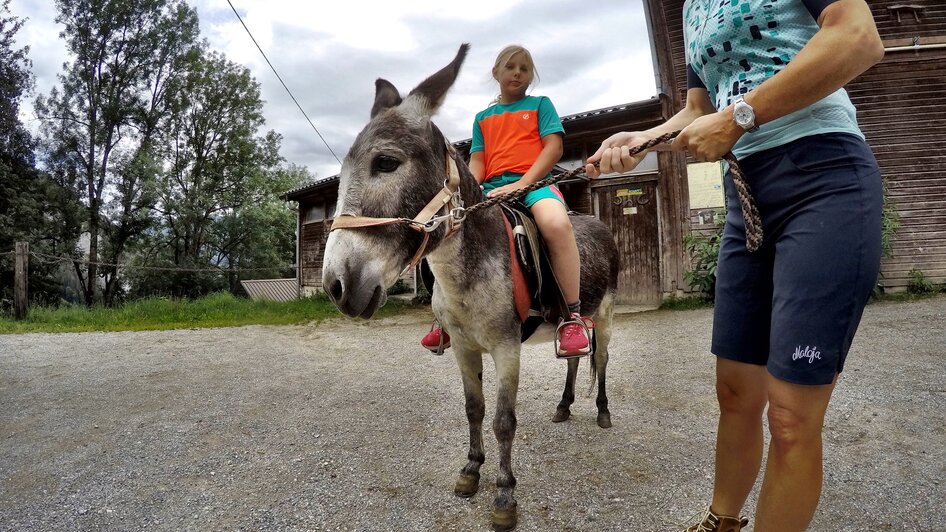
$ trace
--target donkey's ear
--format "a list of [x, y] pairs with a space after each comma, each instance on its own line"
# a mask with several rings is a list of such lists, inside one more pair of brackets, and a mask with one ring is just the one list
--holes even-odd
[[468, 43], [463, 43], [452, 62], [428, 78], [411, 91], [408, 98], [419, 98], [422, 107], [430, 117], [436, 113], [442, 103], [447, 92], [454, 83], [459, 73], [460, 68], [466, 56], [470, 46]]
[[379, 78], [375, 81], [376, 89], [376, 94], [374, 103], [369, 117], [374, 118], [380, 112], [385, 109], [399, 105], [402, 101], [399, 93], [395, 86], [385, 79]]

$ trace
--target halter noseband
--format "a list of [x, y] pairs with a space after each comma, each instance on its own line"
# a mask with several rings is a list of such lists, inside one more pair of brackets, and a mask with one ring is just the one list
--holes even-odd
[[[329, 232], [341, 229], [352, 229], [400, 224], [404, 224], [424, 234], [422, 242], [408, 265], [401, 274], [415, 267], [422, 257], [428, 243], [430, 233], [446, 220], [448, 224], [446, 237], [457, 231], [465, 216], [462, 199], [459, 190], [460, 179], [456, 160], [457, 152], [450, 143], [446, 142], [446, 177], [443, 187], [433, 199], [413, 218], [381, 218], [361, 216], [350, 213], [341, 213], [334, 220]], [[435, 215], [446, 207], [447, 213], [440, 216]]]

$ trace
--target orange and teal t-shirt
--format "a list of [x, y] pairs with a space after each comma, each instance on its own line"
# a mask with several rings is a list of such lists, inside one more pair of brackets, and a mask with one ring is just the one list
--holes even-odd
[[542, 138], [551, 134], [565, 134], [559, 115], [548, 97], [527, 96], [510, 104], [495, 104], [480, 112], [475, 116], [470, 154], [483, 150], [486, 171], [485, 180], [507, 173], [517, 174], [521, 175], [528, 171], [542, 151]]

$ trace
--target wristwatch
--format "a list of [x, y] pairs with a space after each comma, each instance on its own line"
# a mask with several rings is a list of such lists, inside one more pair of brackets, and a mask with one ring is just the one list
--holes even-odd
[[755, 114], [752, 106], [747, 103], [742, 95], [738, 95], [734, 102], [733, 117], [737, 125], [738, 125], [748, 132], [751, 133], [758, 131], [759, 127], [755, 123]]

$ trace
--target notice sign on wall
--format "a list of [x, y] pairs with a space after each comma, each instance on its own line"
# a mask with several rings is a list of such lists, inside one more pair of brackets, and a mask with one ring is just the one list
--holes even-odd
[[722, 162], [717, 162], [689, 164], [687, 170], [688, 176], [690, 208], [695, 209], [716, 208], [725, 206], [722, 182]]

